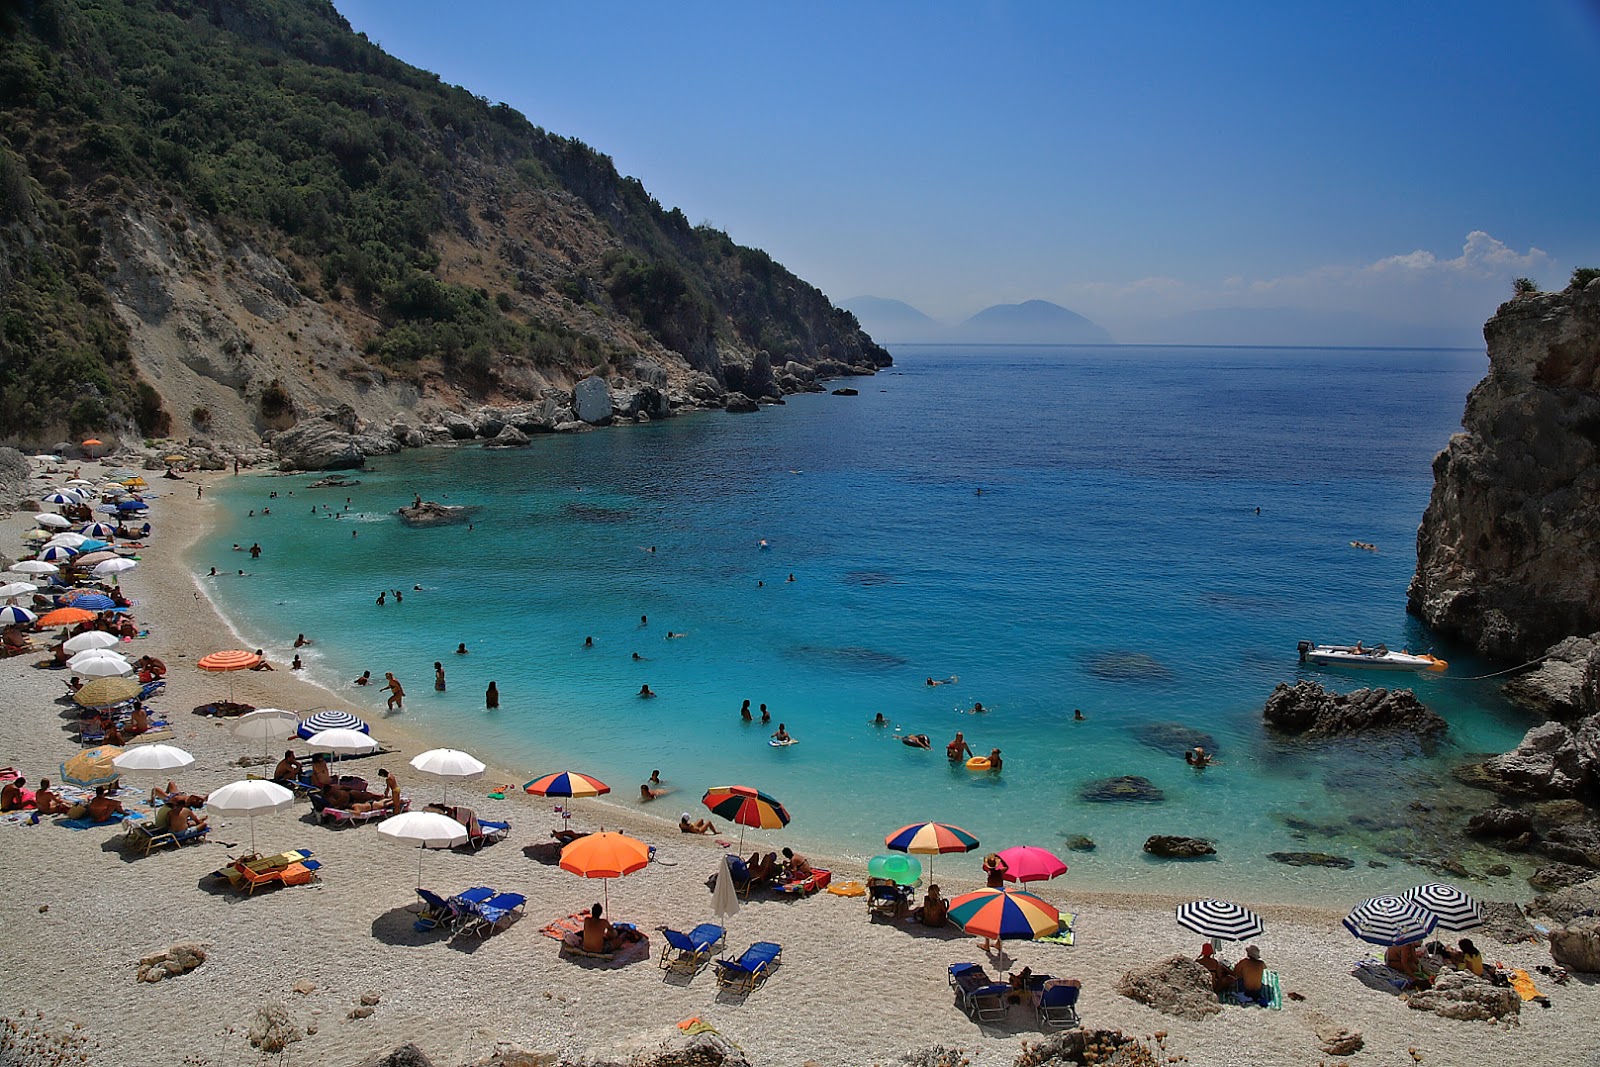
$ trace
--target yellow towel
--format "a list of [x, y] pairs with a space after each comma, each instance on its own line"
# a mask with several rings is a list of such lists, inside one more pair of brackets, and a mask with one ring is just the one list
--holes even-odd
[[1536, 986], [1527, 972], [1522, 969], [1515, 969], [1510, 972], [1509, 980], [1512, 987], [1517, 991], [1524, 1001], [1530, 1001], [1543, 996]]
[[866, 888], [856, 881], [849, 881], [839, 885], [829, 886], [827, 891], [835, 895], [850, 897], [858, 897], [866, 894]]

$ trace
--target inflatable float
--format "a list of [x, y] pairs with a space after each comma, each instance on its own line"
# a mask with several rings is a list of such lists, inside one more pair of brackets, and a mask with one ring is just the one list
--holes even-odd
[[769, 740], [769, 744], [773, 747], [786, 747], [796, 743], [796, 739], [790, 738], [785, 740], [773, 739]]
[[965, 764], [967, 769], [975, 771], [991, 770], [991, 761], [989, 757], [975, 756], [968, 759]]

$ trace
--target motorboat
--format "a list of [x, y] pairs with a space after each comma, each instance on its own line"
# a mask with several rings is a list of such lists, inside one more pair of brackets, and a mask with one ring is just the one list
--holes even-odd
[[1384, 643], [1369, 647], [1359, 642], [1353, 646], [1318, 644], [1308, 641], [1300, 641], [1298, 647], [1300, 662], [1314, 665], [1390, 671], [1441, 672], [1447, 670], [1448, 662], [1429, 653], [1417, 655], [1405, 650], [1391, 651]]

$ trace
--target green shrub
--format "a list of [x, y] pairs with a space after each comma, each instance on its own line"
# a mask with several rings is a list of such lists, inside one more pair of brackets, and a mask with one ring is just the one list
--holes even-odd
[[1569, 286], [1573, 290], [1581, 290], [1585, 288], [1596, 278], [1600, 278], [1600, 268], [1575, 268], [1572, 273]]

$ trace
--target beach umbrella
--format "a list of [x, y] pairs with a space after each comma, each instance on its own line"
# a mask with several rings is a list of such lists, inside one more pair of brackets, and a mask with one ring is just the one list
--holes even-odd
[[311, 714], [299, 723], [297, 731], [301, 739], [308, 739], [319, 732], [332, 729], [353, 730], [365, 733], [370, 733], [370, 726], [357, 716], [345, 711], [334, 709], [322, 709]]
[[130, 512], [147, 510], [149, 505], [144, 502], [139, 500], [129, 500], [119, 502], [115, 507], [118, 512]]
[[30, 543], [45, 541], [51, 536], [50, 532], [41, 528], [37, 528], [23, 532], [21, 536], [22, 541]]
[[297, 736], [299, 721], [296, 713], [282, 709], [264, 708], [241, 715], [230, 729], [235, 736], [251, 740], [262, 740], [263, 757], [267, 757], [267, 746], [270, 742], [286, 740]]
[[109, 650], [92, 650], [77, 654], [68, 661], [69, 668], [75, 673], [92, 678], [122, 677], [134, 673], [133, 665], [119, 655]]
[[1467, 893], [1451, 885], [1440, 883], [1429, 883], [1407, 890], [1402, 896], [1418, 905], [1437, 919], [1437, 925], [1440, 929], [1454, 931], [1465, 931], [1485, 925], [1486, 916], [1484, 907]]
[[901, 885], [915, 885], [922, 877], [922, 863], [914, 857], [898, 853], [873, 856], [868, 863], [868, 877], [886, 879]]
[[13, 598], [18, 596], [37, 592], [37, 587], [29, 582], [10, 582], [0, 585], [0, 598]]
[[75, 607], [64, 607], [55, 609], [45, 614], [38, 619], [38, 625], [45, 628], [60, 626], [68, 626], [90, 621], [95, 618], [95, 612]]
[[102, 708], [113, 707], [139, 696], [143, 689], [143, 684], [136, 679], [124, 677], [106, 677], [94, 679], [82, 686], [74, 696], [75, 703], [87, 708]]
[[403, 844], [416, 846], [419, 850], [418, 871], [418, 887], [421, 885], [422, 850], [430, 848], [450, 848], [465, 842], [468, 835], [466, 826], [440, 813], [425, 811], [409, 811], [392, 816], [378, 823], [378, 831], [380, 835]]
[[39, 619], [37, 614], [25, 608], [11, 605], [0, 608], [0, 625], [8, 626], [17, 625], [31, 625]]
[[119, 558], [116, 553], [107, 549], [90, 549], [84, 548], [81, 555], [77, 558], [76, 563], [78, 567], [91, 566], [112, 559]]
[[956, 897], [950, 903], [948, 918], [967, 933], [1000, 942], [1007, 940], [1028, 940], [1057, 933], [1061, 924], [1059, 910], [1029, 892], [1006, 889], [983, 889]]
[[76, 550], [90, 540], [84, 535], [70, 530], [52, 534], [46, 542], [47, 547], [61, 546]]
[[60, 506], [68, 506], [82, 504], [84, 501], [82, 496], [75, 492], [63, 491], [57, 491], [43, 498], [43, 502]]
[[[907, 825], [886, 836], [885, 845], [892, 850], [930, 856], [941, 854], [973, 851], [979, 846], [978, 838], [962, 828], [953, 825], [936, 822], [926, 822]], [[933, 877], [933, 862], [930, 858], [929, 877]]]
[[192, 766], [196, 759], [188, 752], [178, 747], [159, 743], [134, 746], [126, 749], [112, 760], [113, 765], [120, 773], [147, 774], [169, 774]]
[[232, 674], [237, 671], [250, 669], [260, 664], [261, 658], [252, 652], [236, 649], [214, 652], [200, 658], [197, 662], [199, 669], [215, 673], [227, 673], [229, 677], [229, 703], [233, 703], [234, 688]]
[[73, 546], [79, 550], [80, 554], [77, 561], [80, 566], [85, 562], [84, 556], [93, 553], [106, 551], [112, 547], [107, 541], [76, 533], [59, 535], [63, 537], [69, 536], [81, 539]]
[[75, 654], [94, 649], [108, 649], [116, 647], [121, 641], [116, 636], [102, 631], [87, 631], [66, 640], [64, 644], [65, 650], [70, 654]]
[[65, 594], [63, 598], [69, 607], [96, 612], [116, 608], [116, 602], [110, 597], [98, 592], [77, 590]]
[[1050, 880], [1067, 872], [1068, 865], [1048, 850], [1032, 846], [1018, 846], [1000, 851], [998, 855], [1005, 865], [1003, 877], [1006, 881], [1024, 882]]
[[1386, 946], [1394, 946], [1423, 941], [1437, 924], [1437, 917], [1413, 901], [1394, 895], [1387, 895], [1368, 899], [1357, 905], [1343, 920], [1345, 927], [1355, 936], [1370, 943]]
[[247, 779], [226, 785], [210, 793], [205, 800], [208, 811], [226, 817], [245, 816], [250, 820], [252, 854], [256, 851], [254, 835], [254, 820], [256, 816], [285, 812], [293, 806], [294, 793], [274, 782], [258, 779]]
[[315, 750], [332, 752], [341, 756], [369, 754], [378, 750], [379, 742], [368, 734], [352, 729], [328, 729], [316, 732], [306, 740], [306, 745]]
[[444, 803], [448, 802], [447, 783], [451, 780], [463, 781], [481, 778], [486, 772], [486, 765], [467, 753], [454, 749], [443, 748], [427, 750], [410, 760], [411, 766], [421, 772], [446, 781]]
[[81, 527], [78, 532], [85, 536], [108, 541], [115, 536], [115, 528], [107, 523], [94, 522]]
[[58, 513], [41, 512], [35, 513], [33, 517], [41, 526], [62, 529], [70, 528], [72, 522]]
[[64, 544], [54, 544], [45, 546], [38, 554], [38, 559], [46, 562], [58, 564], [70, 562], [79, 554], [77, 549]]
[[702, 796], [702, 803], [713, 814], [740, 825], [739, 847], [741, 851], [745, 826], [763, 829], [781, 829], [792, 820], [785, 807], [773, 797], [748, 786], [733, 785], [712, 787]]
[[1240, 941], [1260, 936], [1264, 933], [1264, 924], [1260, 917], [1248, 909], [1233, 902], [1216, 899], [1203, 899], [1176, 906], [1176, 920], [1179, 925], [1209, 939], [1215, 949], [1219, 949], [1221, 940]]
[[114, 504], [102, 504], [95, 507], [94, 511], [112, 516], [118, 516], [121, 514], [119, 508]]
[[68, 480], [64, 484], [71, 487], [92, 487], [94, 483], [90, 479], [77, 478]]
[[57, 565], [41, 560], [25, 560], [10, 565], [9, 570], [17, 573], [30, 574], [54, 574], [60, 569]]
[[129, 488], [145, 488], [148, 484], [142, 476], [136, 476], [122, 481], [121, 484]]
[[643, 842], [618, 832], [600, 831], [577, 839], [562, 849], [559, 864], [562, 869], [585, 878], [599, 878], [603, 880], [603, 898], [605, 910], [609, 911], [608, 881], [643, 869], [650, 862], [650, 847]]
[[[593, 797], [610, 793], [610, 787], [598, 779], [577, 772], [563, 771], [541, 776], [523, 785], [525, 792], [536, 796], [562, 798]], [[571, 815], [570, 806], [562, 806], [557, 809], [563, 820], [563, 829], [568, 825]]]
[[66, 783], [87, 788], [109, 784], [117, 780], [119, 772], [112, 761], [124, 751], [119, 746], [101, 745], [81, 752], [60, 764], [60, 777]]
[[133, 569], [137, 566], [137, 562], [133, 560], [119, 557], [96, 564], [93, 568], [93, 573], [100, 577], [111, 576], [115, 580], [116, 576]]
[[724, 853], [720, 858], [712, 890], [712, 914], [724, 923], [739, 911], [740, 907], [728, 855]]

